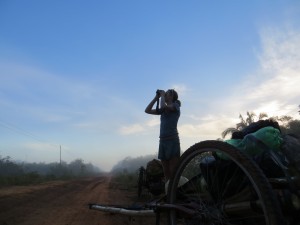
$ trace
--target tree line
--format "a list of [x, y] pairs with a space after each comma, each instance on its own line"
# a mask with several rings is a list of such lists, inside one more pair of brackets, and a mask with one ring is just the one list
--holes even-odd
[[55, 162], [46, 164], [47, 163], [24, 163], [26, 162], [18, 163], [13, 161], [9, 156], [5, 157], [0, 156], [0, 185], [22, 185], [27, 184], [38, 183], [51, 180], [60, 179], [69, 179], [79, 177], [83, 177], [94, 176], [100, 173], [102, 171], [98, 168], [90, 163], [86, 163], [81, 159], [77, 159], [69, 163], [63, 161], [60, 163]]

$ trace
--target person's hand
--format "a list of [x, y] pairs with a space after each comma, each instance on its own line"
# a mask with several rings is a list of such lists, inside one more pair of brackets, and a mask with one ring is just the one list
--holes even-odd
[[160, 96], [163, 97], [165, 96], [165, 91], [164, 90], [160, 90]]
[[156, 92], [155, 98], [157, 101], [160, 97], [160, 91], [158, 89]]
[[158, 100], [160, 98], [160, 94], [158, 93], [157, 93], [154, 98], [154, 100]]

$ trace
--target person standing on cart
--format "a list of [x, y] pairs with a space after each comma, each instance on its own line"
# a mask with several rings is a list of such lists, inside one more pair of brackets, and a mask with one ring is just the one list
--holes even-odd
[[[174, 89], [170, 89], [165, 92], [164, 90], [157, 90], [155, 96], [145, 109], [146, 113], [154, 115], [160, 115], [160, 139], [159, 143], [158, 158], [161, 160], [164, 172], [165, 182], [169, 180], [175, 168], [180, 156], [180, 145], [179, 134], [177, 128], [178, 121], [180, 116], [180, 111], [181, 103], [178, 99], [178, 93]], [[156, 102], [156, 109], [153, 108]]]

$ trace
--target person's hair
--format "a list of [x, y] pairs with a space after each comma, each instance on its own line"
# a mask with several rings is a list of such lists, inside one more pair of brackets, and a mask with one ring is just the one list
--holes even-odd
[[173, 100], [174, 104], [175, 102], [179, 104], [179, 106], [181, 106], [181, 102], [182, 101], [178, 100], [178, 94], [174, 89], [170, 89], [167, 91], [170, 91], [172, 96], [173, 96]]

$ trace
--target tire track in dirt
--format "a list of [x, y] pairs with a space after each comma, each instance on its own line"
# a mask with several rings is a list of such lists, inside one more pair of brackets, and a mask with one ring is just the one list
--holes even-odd
[[100, 177], [76, 180], [74, 181], [65, 181], [51, 182], [46, 184], [33, 186], [0, 188], [0, 225], [86, 225], [116, 225], [120, 224], [129, 225], [137, 225], [141, 224], [146, 225], [155, 224], [155, 218], [137, 218], [133, 219], [123, 215], [114, 215], [93, 210], [88, 209], [88, 203], [113, 204], [128, 205], [132, 203], [132, 197], [135, 193], [129, 192], [120, 188], [118, 184], [113, 183], [111, 176], [102, 176]]
[[90, 201], [110, 202], [108, 189], [111, 178], [110, 176], [103, 177], [64, 182], [52, 183], [48, 185], [41, 185], [40, 188], [35, 187], [31, 191], [29, 187], [24, 187], [23, 194], [21, 189], [18, 189], [17, 195], [13, 193], [7, 194], [1, 194], [6, 192], [0, 189], [0, 225], [16, 225], [20, 224], [25, 225], [42, 225], [58, 224], [66, 225], [89, 224], [109, 224], [109, 218], [104, 218], [108, 221], [103, 221], [99, 212], [93, 212], [87, 208]]

